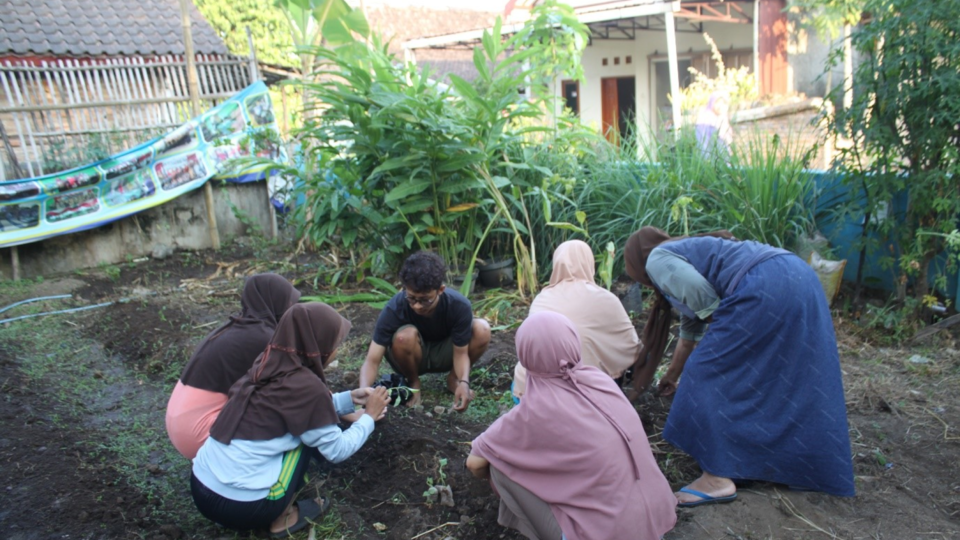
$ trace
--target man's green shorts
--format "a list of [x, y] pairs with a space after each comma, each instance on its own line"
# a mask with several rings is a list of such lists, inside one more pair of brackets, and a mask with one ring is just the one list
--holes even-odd
[[[448, 372], [453, 369], [453, 357], [454, 347], [451, 335], [441, 342], [425, 342], [418, 330], [418, 338], [422, 353], [422, 357], [418, 369], [418, 374], [431, 373], [439, 373]], [[393, 357], [391, 348], [389, 345], [386, 349], [386, 356], [394, 371], [399, 372], [397, 365]], [[414, 325], [407, 324], [398, 328], [391, 340], [392, 343], [396, 333]]]

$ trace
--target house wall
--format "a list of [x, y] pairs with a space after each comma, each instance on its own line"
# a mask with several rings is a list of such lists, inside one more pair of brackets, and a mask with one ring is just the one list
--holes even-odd
[[[787, 47], [789, 62], [790, 89], [795, 92], [804, 94], [809, 97], [826, 97], [828, 78], [832, 89], [842, 86], [844, 77], [844, 68], [842, 60], [831, 66], [829, 64], [831, 52], [842, 48], [843, 39], [839, 37], [831, 43], [827, 38], [819, 36], [813, 31], [803, 28], [795, 15], [791, 15], [790, 22], [791, 30], [789, 34]], [[863, 56], [854, 51], [853, 56], [853, 69], [856, 70]], [[829, 77], [827, 70], [829, 65]]]
[[[601, 79], [609, 77], [636, 77], [636, 100], [639, 125], [649, 125], [652, 105], [651, 84], [652, 70], [651, 57], [667, 54], [667, 40], [665, 31], [638, 31], [636, 40], [595, 40], [585, 49], [582, 61], [585, 80], [580, 86], [580, 117], [588, 125], [594, 126], [599, 130], [601, 126]], [[753, 47], [752, 25], [744, 24], [720, 23], [704, 23], [704, 32], [714, 39], [720, 51]], [[708, 53], [710, 48], [700, 33], [677, 33], [678, 56]], [[689, 22], [677, 20], [678, 29], [690, 28]], [[626, 56], [631, 56], [631, 63], [626, 65]], [[618, 66], [614, 62], [615, 57], [621, 58]], [[560, 96], [559, 82], [556, 86], [556, 93]], [[604, 57], [608, 59], [607, 66], [602, 65]]]
[[[91, 230], [68, 234], [17, 247], [22, 278], [30, 278], [126, 261], [128, 257], [150, 256], [156, 246], [163, 245], [177, 249], [194, 250], [211, 248], [211, 241], [207, 225], [203, 189], [197, 189], [167, 203]], [[265, 182], [253, 182], [245, 184], [223, 184], [223, 189], [214, 188], [215, 213], [220, 237], [225, 240], [251, 233], [240, 217], [258, 225], [268, 235], [273, 225]], [[0, 280], [12, 276], [9, 249], [1, 249], [0, 254]], [[231, 204], [239, 210], [234, 212]]]

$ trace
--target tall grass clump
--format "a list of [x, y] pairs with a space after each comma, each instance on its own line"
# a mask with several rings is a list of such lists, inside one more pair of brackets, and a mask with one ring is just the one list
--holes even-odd
[[[813, 225], [813, 180], [805, 168], [812, 154], [795, 138], [750, 133], [738, 138], [727, 152], [705, 153], [697, 144], [694, 135], [685, 131], [678, 139], [659, 140], [649, 136], [632, 136], [618, 147], [604, 141], [583, 157], [581, 174], [570, 196], [573, 206], [586, 214], [590, 244], [598, 254], [611, 241], [620, 252], [630, 234], [644, 226], [653, 225], [677, 236], [728, 228], [737, 238], [754, 240], [779, 247], [793, 248], [797, 238]], [[618, 256], [616, 270], [622, 270], [622, 256]], [[564, 239], [550, 238], [555, 245]]]
[[734, 233], [738, 238], [749, 239], [775, 246], [790, 249], [795, 247], [796, 240], [813, 225], [813, 209], [809, 204], [814, 185], [811, 173], [806, 169], [812, 154], [812, 149], [804, 149], [798, 138], [771, 136], [755, 132], [743, 137], [731, 149], [728, 161], [720, 161], [717, 174], [712, 184], [702, 184], [706, 194], [704, 206], [723, 218], [720, 225]]

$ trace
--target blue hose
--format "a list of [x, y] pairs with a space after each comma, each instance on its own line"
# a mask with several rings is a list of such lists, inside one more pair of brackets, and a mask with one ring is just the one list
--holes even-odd
[[83, 311], [108, 306], [114, 304], [114, 302], [107, 302], [99, 304], [69, 309], [48, 312], [25, 315], [13, 318], [5, 319], [0, 320], [0, 324], [8, 323], [19, 320], [36, 317], [47, 315], [67, 313]]
[[72, 297], [72, 295], [58, 295], [54, 296], [39, 297], [25, 300], [10, 305], [0, 309], [0, 313], [2, 313], [17, 306], [29, 303], [46, 300], [68, 298]]

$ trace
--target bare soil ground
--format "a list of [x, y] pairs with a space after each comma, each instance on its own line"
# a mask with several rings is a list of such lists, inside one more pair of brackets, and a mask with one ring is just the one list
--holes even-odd
[[[219, 252], [179, 253], [167, 260], [125, 264], [43, 280], [0, 284], [0, 308], [24, 299], [70, 293], [74, 298], [31, 303], [0, 314], [0, 319], [109, 301], [116, 302], [104, 308], [0, 324], [0, 538], [15, 540], [142, 538], [152, 540], [188, 538], [248, 538], [208, 523], [194, 509], [188, 490], [189, 464], [172, 449], [162, 426], [166, 399], [193, 347], [209, 329], [237, 309], [242, 276], [253, 272], [276, 271], [295, 281], [305, 296], [316, 292], [314, 277], [324, 268], [316, 259], [294, 259], [234, 248]], [[666, 540], [718, 539], [960, 539], [960, 354], [955, 336], [945, 331], [915, 346], [886, 344], [886, 339], [838, 315], [837, 321], [859, 495], [851, 499], [788, 490], [782, 486], [759, 483], [740, 485], [740, 498], [733, 504], [680, 511], [678, 524]], [[507, 396], [515, 356], [512, 329], [495, 332], [493, 345], [472, 374], [477, 397], [467, 414], [452, 413], [442, 377], [425, 378], [424, 408], [391, 411], [362, 450], [342, 464], [313, 468], [309, 490], [331, 495], [336, 504], [316, 530], [316, 538], [355, 539], [517, 539], [521, 536], [496, 524], [497, 500], [487, 485], [472, 478], [462, 466], [471, 440], [511, 404]], [[659, 439], [671, 402], [648, 394], [641, 397], [637, 408], [662, 468], [677, 489], [700, 474], [694, 461]], [[366, 304], [338, 305], [355, 326], [339, 357], [340, 367], [330, 375], [333, 390], [352, 388], [378, 312]], [[426, 503], [423, 494], [431, 483], [449, 484], [455, 497], [453, 506]]]

